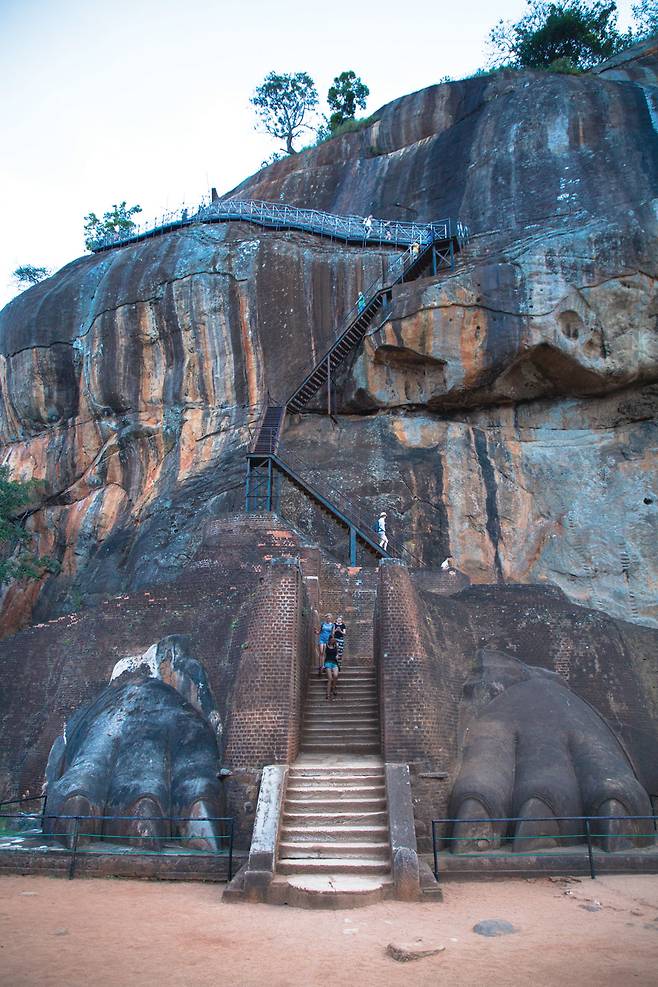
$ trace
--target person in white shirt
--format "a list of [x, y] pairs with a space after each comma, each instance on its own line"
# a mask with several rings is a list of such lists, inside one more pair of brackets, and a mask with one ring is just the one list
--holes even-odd
[[386, 551], [388, 544], [388, 539], [386, 533], [386, 512], [382, 512], [378, 519], [377, 526], [377, 530], [379, 538], [379, 545]]

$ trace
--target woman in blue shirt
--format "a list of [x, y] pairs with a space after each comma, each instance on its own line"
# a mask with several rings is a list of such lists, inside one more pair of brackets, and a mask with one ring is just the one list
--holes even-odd
[[327, 643], [332, 635], [334, 630], [334, 625], [332, 616], [329, 612], [325, 617], [320, 627], [319, 631], [315, 632], [319, 635], [319, 659], [318, 676], [322, 674], [325, 651]]

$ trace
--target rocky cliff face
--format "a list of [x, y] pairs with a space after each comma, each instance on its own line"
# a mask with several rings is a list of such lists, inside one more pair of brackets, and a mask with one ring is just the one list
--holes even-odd
[[[655, 468], [658, 296], [658, 131], [655, 46], [646, 45], [622, 66], [585, 77], [513, 72], [432, 87], [383, 107], [372, 126], [285, 160], [254, 176], [232, 194], [386, 218], [430, 220], [452, 215], [468, 223], [474, 236], [456, 271], [398, 287], [390, 318], [365, 344], [341, 379], [335, 419], [310, 413], [290, 423], [283, 447], [308, 462], [314, 476], [355, 502], [367, 518], [386, 507], [392, 534], [431, 566], [450, 553], [473, 582], [555, 582], [573, 600], [635, 622], [655, 623], [657, 486]], [[280, 400], [296, 387], [335, 333], [358, 292], [383, 270], [391, 254], [375, 248], [349, 248], [306, 234], [266, 232], [234, 223], [196, 227], [79, 260], [16, 299], [0, 315], [0, 425], [5, 459], [19, 475], [44, 479], [45, 493], [29, 520], [40, 546], [62, 561], [62, 573], [38, 586], [10, 588], [5, 597], [5, 630], [36, 616], [76, 607], [86, 600], [170, 578], [193, 552], [201, 519], [240, 503], [244, 447], [268, 393]], [[297, 522], [322, 532], [303, 504], [290, 503]]]

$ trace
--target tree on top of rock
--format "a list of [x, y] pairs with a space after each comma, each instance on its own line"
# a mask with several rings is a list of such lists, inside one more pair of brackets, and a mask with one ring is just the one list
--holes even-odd
[[352, 70], [348, 70], [335, 77], [327, 95], [327, 102], [332, 113], [329, 119], [329, 128], [332, 133], [346, 121], [355, 119], [356, 109], [365, 109], [367, 97], [370, 93], [369, 89]]
[[270, 72], [255, 92], [250, 101], [255, 108], [261, 125], [265, 131], [275, 138], [285, 141], [285, 151], [289, 154], [297, 153], [292, 143], [304, 129], [312, 129], [308, 122], [318, 104], [318, 95], [312, 78], [305, 72], [291, 74]]
[[93, 211], [84, 217], [85, 246], [90, 250], [102, 244], [107, 240], [119, 240], [135, 232], [136, 224], [132, 217], [143, 210], [139, 204], [128, 207], [125, 200], [117, 204], [113, 204], [110, 210], [105, 211], [101, 219]]
[[515, 23], [501, 21], [490, 31], [489, 40], [495, 52], [494, 61], [522, 67], [538, 69], [556, 67], [585, 70], [614, 54], [630, 42], [629, 36], [620, 34], [616, 25], [617, 10], [616, 3], [609, 0], [563, 0], [556, 2], [541, 0], [527, 0], [529, 11]]
[[49, 276], [50, 272], [45, 266], [36, 266], [32, 264], [26, 264], [18, 267], [13, 271], [12, 275], [18, 287], [22, 289], [26, 287], [35, 285]]
[[658, 34], [658, 5], [655, 0], [642, 0], [631, 7], [636, 24], [636, 32], [635, 36], [637, 40], [651, 37]]

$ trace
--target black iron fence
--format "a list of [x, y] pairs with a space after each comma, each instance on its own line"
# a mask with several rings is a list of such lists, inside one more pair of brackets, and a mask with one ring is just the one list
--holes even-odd
[[[228, 882], [233, 875], [234, 817], [178, 817], [61, 815], [53, 816], [45, 815], [45, 796], [43, 810], [37, 813], [0, 813], [0, 854], [24, 852], [31, 850], [60, 855], [68, 852], [70, 856], [68, 877], [74, 878], [78, 857], [86, 855], [157, 857], [166, 859], [191, 858], [197, 860], [227, 858]], [[116, 828], [116, 824], [125, 822], [169, 824], [189, 823], [194, 824], [213, 824], [214, 834], [153, 835], [146, 833], [109, 833], [107, 828]], [[16, 799], [0, 803], [0, 807], [35, 801], [39, 799]], [[184, 842], [191, 843], [196, 842], [207, 844], [202, 848], [182, 846]], [[212, 843], [220, 844], [217, 848], [212, 848]], [[150, 842], [150, 847], [142, 845]]]
[[[603, 855], [602, 859], [610, 859], [610, 851], [597, 851], [594, 845], [595, 840], [624, 841], [657, 841], [657, 821], [655, 816], [646, 816], [588, 816], [538, 817], [531, 820], [521, 817], [506, 817], [487, 819], [460, 819], [448, 818], [432, 820], [433, 869], [436, 880], [440, 881], [440, 867], [441, 851], [454, 860], [495, 858], [504, 861], [506, 857], [516, 860], [530, 857], [539, 860], [550, 857], [553, 869], [563, 861], [564, 872], [573, 870], [573, 859], [566, 853], [559, 861], [558, 854], [566, 849], [573, 850], [579, 845], [587, 848], [588, 869], [592, 879], [596, 879], [596, 859], [599, 852]], [[574, 832], [565, 833], [525, 834], [503, 836], [484, 833], [469, 835], [444, 835], [439, 829], [447, 829], [452, 834], [455, 824], [505, 824], [505, 828], [520, 822], [545, 823], [571, 823]], [[542, 840], [554, 841], [557, 846], [524, 850], [517, 847], [524, 842], [528, 845]], [[603, 835], [599, 829], [603, 821], [619, 823], [618, 832]], [[458, 843], [465, 845], [484, 844], [484, 848], [471, 850], [451, 850]], [[628, 824], [639, 823], [644, 832], [638, 832]]]

